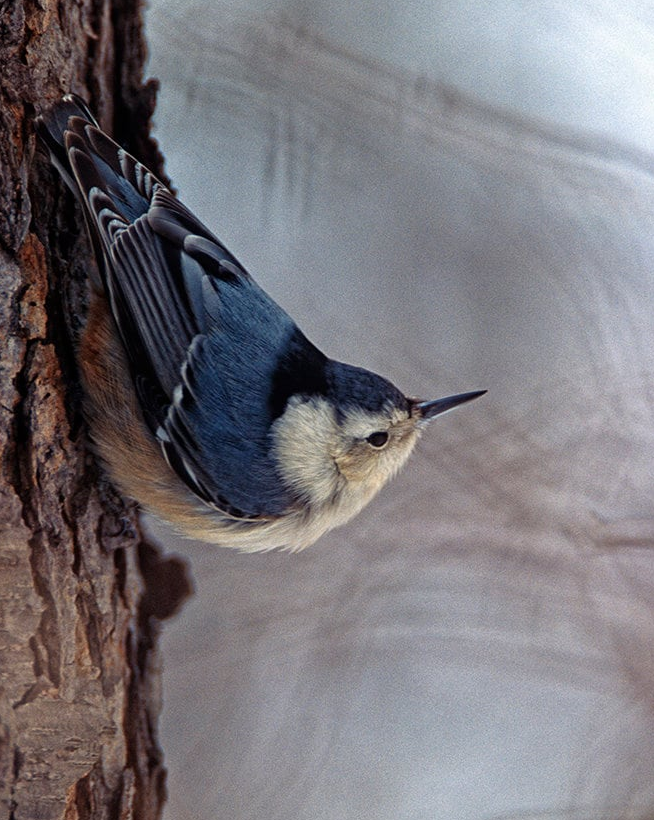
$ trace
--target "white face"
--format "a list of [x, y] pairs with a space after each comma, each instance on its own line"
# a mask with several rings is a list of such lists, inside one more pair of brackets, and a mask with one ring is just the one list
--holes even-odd
[[405, 411], [390, 407], [388, 411], [373, 414], [357, 409], [350, 410], [340, 424], [330, 404], [322, 398], [303, 400], [294, 397], [272, 427], [275, 457], [284, 480], [298, 495], [317, 508], [335, 505], [334, 514], [344, 521], [361, 509], [405, 463], [419, 436], [418, 420]]

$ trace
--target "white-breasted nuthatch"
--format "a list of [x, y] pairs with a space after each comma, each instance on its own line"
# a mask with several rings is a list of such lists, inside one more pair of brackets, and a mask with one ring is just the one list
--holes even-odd
[[371, 372], [329, 359], [305, 337], [293, 321], [256, 283], [229, 251], [154, 175], [100, 130], [83, 100], [70, 94], [36, 121], [37, 132], [50, 151], [52, 161], [82, 205], [101, 275], [102, 288], [93, 292], [86, 326], [78, 350], [90, 427], [97, 450], [121, 490], [189, 536], [249, 551], [303, 548], [359, 512], [406, 461], [427, 421], [484, 393], [480, 390], [427, 402], [407, 398], [387, 380]]

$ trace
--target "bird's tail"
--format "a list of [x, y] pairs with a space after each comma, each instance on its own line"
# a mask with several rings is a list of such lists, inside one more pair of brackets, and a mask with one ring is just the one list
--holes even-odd
[[84, 101], [76, 95], [67, 94], [62, 100], [37, 118], [35, 124], [37, 133], [48, 149], [53, 163], [58, 169], [66, 183], [82, 203], [87, 217], [98, 226], [101, 234], [113, 234], [115, 230], [131, 224], [148, 209], [155, 184], [162, 184], [142, 165], [102, 131]]
[[58, 103], [41, 115], [36, 118], [35, 123], [36, 132], [50, 153], [51, 160], [62, 176], [66, 183], [77, 197], [80, 193], [74, 177], [74, 173], [68, 158], [65, 135], [69, 127], [69, 122], [72, 117], [76, 117], [98, 128], [98, 124], [88, 107], [82, 98], [76, 95], [68, 94]]

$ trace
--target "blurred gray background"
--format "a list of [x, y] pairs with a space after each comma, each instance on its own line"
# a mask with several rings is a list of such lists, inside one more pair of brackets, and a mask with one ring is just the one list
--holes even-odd
[[489, 395], [433, 423], [406, 470], [354, 522], [300, 554], [243, 555], [180, 539], [152, 521], [170, 550], [188, 558], [197, 593], [163, 633], [164, 705], [161, 733], [169, 770], [168, 820], [480, 820], [528, 817], [637, 820], [654, 817], [654, 278], [654, 5], [634, 2], [427, 1], [373, 4], [359, 0], [149, 1], [150, 73], [162, 81], [155, 132], [182, 200], [198, 213], [319, 346], [332, 356], [382, 372], [409, 393], [427, 398], [485, 387]]

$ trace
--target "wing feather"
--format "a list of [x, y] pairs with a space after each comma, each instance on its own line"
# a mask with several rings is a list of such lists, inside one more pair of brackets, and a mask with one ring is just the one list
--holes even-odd
[[288, 315], [258, 287], [235, 257], [155, 176], [98, 128], [85, 107], [73, 97], [67, 97], [57, 112], [42, 117], [37, 127], [61, 167], [67, 159], [64, 175], [82, 203], [99, 260], [106, 293], [130, 363], [133, 380], [145, 420], [159, 442], [167, 462], [201, 500], [230, 517], [269, 517], [283, 514], [295, 502], [283, 484], [270, 455], [269, 431], [272, 420], [269, 397], [280, 352], [297, 329]]

